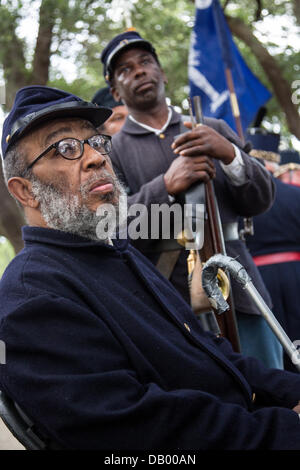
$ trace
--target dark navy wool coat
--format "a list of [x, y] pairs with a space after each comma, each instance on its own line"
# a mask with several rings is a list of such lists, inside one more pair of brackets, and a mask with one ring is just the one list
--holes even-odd
[[[276, 196], [274, 204], [270, 210], [254, 218], [254, 237], [247, 237], [247, 244], [252, 255], [255, 256], [277, 253], [288, 252], [296, 252], [300, 253], [300, 219], [299, 215], [300, 207], [300, 188], [284, 183], [274, 177], [274, 181], [276, 188]], [[270, 293], [273, 304], [273, 311], [279, 321], [292, 341], [300, 340], [300, 261], [291, 261], [282, 263], [259, 266], [259, 270]], [[294, 368], [286, 357], [286, 368]]]
[[234, 352], [227, 341], [203, 332], [190, 309], [170, 283], [157, 273], [152, 264], [125, 241], [116, 241], [114, 247], [50, 229], [26, 227], [24, 231], [25, 248], [9, 265], [0, 283], [1, 314], [0, 337], [7, 345], [7, 363], [0, 366], [0, 387], [12, 397], [34, 421], [38, 429], [65, 449], [300, 449], [300, 422], [298, 414], [290, 409], [300, 400], [300, 375], [266, 368], [255, 359], [248, 359]]

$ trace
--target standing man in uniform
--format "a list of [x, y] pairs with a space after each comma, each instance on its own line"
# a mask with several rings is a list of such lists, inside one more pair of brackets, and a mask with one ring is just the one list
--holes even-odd
[[[103, 51], [101, 57], [103, 63], [105, 79], [109, 84], [114, 98], [126, 104], [129, 114], [122, 129], [113, 139], [112, 160], [116, 171], [128, 190], [130, 204], [141, 203], [149, 207], [153, 204], [169, 204], [182, 200], [182, 195], [192, 184], [205, 182], [214, 177], [216, 195], [219, 204], [227, 252], [228, 256], [237, 257], [249, 273], [255, 285], [270, 306], [270, 299], [260, 276], [245, 245], [238, 237], [238, 216], [250, 217], [265, 211], [271, 206], [274, 196], [274, 187], [270, 174], [257, 162], [246, 153], [247, 149], [224, 121], [206, 118], [204, 125], [183, 134], [182, 117], [166, 104], [165, 87], [167, 80], [152, 44], [145, 40], [136, 31], [128, 31], [113, 38]], [[261, 358], [268, 366], [278, 367], [277, 359], [273, 354], [273, 343], [277, 341], [261, 316], [259, 311], [240, 286], [232, 280], [232, 289], [243, 352]], [[183, 247], [169, 279], [188, 302], [190, 301], [187, 280], [186, 251]], [[162, 252], [178, 249], [179, 245], [170, 239], [168, 248], [165, 240], [138, 240], [136, 245], [152, 262], [156, 264]], [[252, 327], [249, 335], [249, 320]], [[191, 128], [190, 122], [187, 127]]]
[[[276, 196], [273, 206], [265, 213], [254, 218], [254, 236], [246, 239], [247, 245], [257, 267], [271, 296], [273, 304], [273, 313], [292, 341], [300, 341], [300, 297], [299, 293], [300, 277], [300, 221], [299, 216], [300, 194], [300, 164], [294, 163], [280, 165], [280, 157], [279, 153], [264, 150], [262, 145], [261, 148], [250, 151], [255, 157], [263, 159], [267, 168], [274, 176], [274, 183], [276, 187]], [[284, 368], [291, 371], [296, 371], [288, 355], [283, 354]], [[292, 180], [289, 185], [289, 172]]]
[[112, 109], [112, 115], [103, 123], [99, 129], [99, 131], [111, 136], [119, 131], [123, 125], [128, 114], [127, 107], [120, 101], [116, 102], [110, 92], [109, 87], [105, 87], [100, 89], [99, 89], [93, 97], [91, 102], [97, 104], [101, 106], [108, 107]]

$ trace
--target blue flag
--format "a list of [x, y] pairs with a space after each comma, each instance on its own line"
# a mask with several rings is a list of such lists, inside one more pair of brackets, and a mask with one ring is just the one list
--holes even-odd
[[230, 69], [239, 106], [242, 125], [244, 132], [254, 119], [259, 109], [271, 96], [270, 92], [266, 89], [248, 67], [238, 50], [234, 42], [218, 0], [196, 0], [196, 13], [195, 24], [191, 39], [188, 68], [190, 89], [190, 96], [201, 96], [203, 115], [223, 119], [236, 131], [236, 127], [231, 108], [229, 92], [225, 74], [225, 67]]

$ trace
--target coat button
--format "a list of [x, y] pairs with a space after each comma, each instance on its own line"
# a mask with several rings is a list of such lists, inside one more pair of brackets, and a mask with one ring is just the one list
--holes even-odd
[[188, 324], [186, 323], [184, 323], [184, 325], [188, 332], [190, 332], [190, 328]]

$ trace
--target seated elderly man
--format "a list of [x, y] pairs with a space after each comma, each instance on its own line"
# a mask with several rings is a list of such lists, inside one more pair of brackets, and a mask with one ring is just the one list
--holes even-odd
[[17, 93], [14, 105], [4, 124], [2, 147], [4, 169], [9, 190], [24, 208], [28, 224], [23, 230], [25, 247], [9, 265], [0, 283], [1, 315], [0, 339], [7, 345], [6, 364], [0, 365], [0, 387], [18, 404], [34, 423], [41, 436], [49, 438], [63, 449], [134, 449], [138, 450], [257, 449], [300, 449], [300, 422], [299, 418], [300, 378], [298, 374], [266, 368], [257, 360], [233, 352], [228, 341], [204, 332], [189, 307], [169, 282], [158, 273], [150, 262], [120, 237], [112, 240], [102, 231], [97, 229], [99, 207], [116, 208], [123, 192], [113, 172], [109, 158], [110, 140], [94, 130], [109, 117], [111, 111], [85, 102], [63, 91], [40, 86], [23, 88]]

